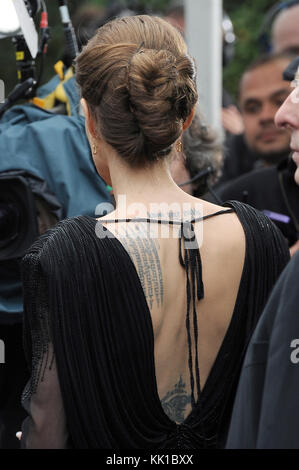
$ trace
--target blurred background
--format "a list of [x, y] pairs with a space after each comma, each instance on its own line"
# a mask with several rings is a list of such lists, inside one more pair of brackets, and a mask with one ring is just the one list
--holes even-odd
[[[248, 64], [259, 55], [259, 44], [258, 39], [261, 27], [267, 11], [275, 4], [275, 0], [252, 0], [248, 2], [241, 2], [237, 0], [223, 0], [223, 8], [232, 21], [236, 38], [234, 59], [225, 67], [223, 73], [224, 87], [235, 99], [236, 97], [239, 79]], [[53, 75], [53, 65], [64, 55], [64, 38], [57, 3], [52, 1], [47, 1], [47, 5], [51, 38], [49, 42], [42, 83], [46, 83]], [[110, 0], [69, 0], [68, 5], [73, 23], [75, 28], [84, 30], [84, 22], [93, 15], [99, 15], [104, 14], [104, 9], [114, 4], [126, 6], [126, 0], [119, 0], [114, 2]], [[10, 38], [0, 40], [0, 77], [5, 83], [7, 95], [17, 83], [15, 56], [15, 49]], [[172, 0], [138, 0], [134, 2], [137, 8], [144, 8], [154, 13], [164, 15], [171, 6], [180, 3]]]

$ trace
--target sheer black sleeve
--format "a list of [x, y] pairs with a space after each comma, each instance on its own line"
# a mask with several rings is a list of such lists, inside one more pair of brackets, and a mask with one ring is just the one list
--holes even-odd
[[26, 255], [22, 262], [22, 272], [24, 296], [24, 345], [28, 363], [31, 370], [31, 379], [27, 384], [22, 396], [22, 404], [29, 415], [22, 424], [21, 448], [64, 448], [68, 446], [67, 442], [68, 438], [64, 408], [61, 393], [52, 341], [47, 293], [47, 284], [40, 263], [39, 254], [34, 252]]

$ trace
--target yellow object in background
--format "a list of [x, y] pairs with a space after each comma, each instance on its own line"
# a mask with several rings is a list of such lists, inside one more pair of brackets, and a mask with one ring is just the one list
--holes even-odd
[[64, 81], [65, 76], [64, 71], [64, 63], [60, 60], [54, 65], [54, 69], [57, 74], [62, 82], [63, 79]]
[[32, 100], [33, 104], [47, 110], [51, 110], [55, 105], [57, 101], [65, 104], [66, 106], [67, 115], [70, 116], [71, 114], [71, 109], [69, 101], [64, 89], [64, 83], [68, 80], [74, 75], [72, 67], [71, 67], [65, 72], [65, 68], [64, 63], [60, 60], [54, 65], [54, 69], [57, 75], [59, 76], [60, 82], [52, 92], [48, 95], [42, 98], [38, 97], [34, 97]]
[[16, 59], [17, 61], [21, 61], [24, 60], [24, 55], [25, 57], [24, 51], [17, 51], [16, 54]]

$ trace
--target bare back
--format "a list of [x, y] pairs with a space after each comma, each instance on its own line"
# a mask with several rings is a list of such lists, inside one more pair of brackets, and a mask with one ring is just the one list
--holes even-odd
[[[191, 394], [188, 341], [186, 325], [187, 296], [186, 289], [186, 272], [179, 260], [178, 228], [174, 226], [169, 228], [169, 236], [165, 238], [165, 232], [155, 230], [155, 237], [148, 236], [146, 223], [138, 222], [130, 223], [130, 229], [124, 237], [124, 222], [104, 224], [121, 242], [133, 261], [146, 298], [152, 321], [155, 345], [155, 368], [158, 393], [165, 413], [174, 421], [180, 423], [185, 420], [191, 410]], [[197, 350], [200, 375], [200, 388], [203, 390], [224, 338], [232, 317], [241, 279], [245, 256], [245, 236], [241, 223], [234, 212], [215, 216], [194, 224], [196, 238], [200, 247], [200, 254], [202, 265], [202, 279], [204, 287], [204, 298], [195, 302], [198, 332]], [[203, 216], [216, 213], [224, 208], [202, 201]], [[113, 218], [110, 214], [100, 219], [102, 223]], [[193, 358], [196, 354], [195, 343], [192, 347]], [[190, 326], [192, 335], [194, 331], [192, 320]]]

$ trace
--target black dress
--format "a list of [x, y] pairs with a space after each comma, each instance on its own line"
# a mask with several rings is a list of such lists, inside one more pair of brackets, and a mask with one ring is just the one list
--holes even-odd
[[[30, 416], [23, 423], [22, 447], [59, 447], [119, 449], [126, 448], [156, 449], [161, 448], [215, 448], [224, 446], [240, 370], [246, 347], [272, 287], [289, 258], [288, 249], [279, 231], [266, 217], [250, 207], [235, 201], [224, 204], [231, 209], [224, 212], [235, 211], [243, 227], [246, 238], [246, 252], [243, 270], [233, 315], [220, 349], [204, 387], [192, 404], [192, 411], [180, 425], [172, 421], [163, 410], [158, 394], [155, 371], [153, 326], [146, 298], [134, 264], [122, 243], [109, 232], [109, 237], [98, 238], [95, 233], [97, 221], [91, 217], [83, 216], [65, 220], [42, 236], [31, 248], [22, 262], [24, 289], [24, 324], [25, 350], [32, 369], [31, 381], [23, 393], [23, 404]], [[195, 326], [190, 334], [190, 320], [196, 326], [196, 313], [189, 300], [204, 297], [204, 287], [202, 283], [200, 250], [185, 248], [193, 224], [188, 224], [182, 228], [180, 260], [186, 271], [187, 306], [186, 323], [189, 346], [189, 360], [191, 381], [195, 389], [201, 390], [197, 358], [191, 356], [197, 333]]]

